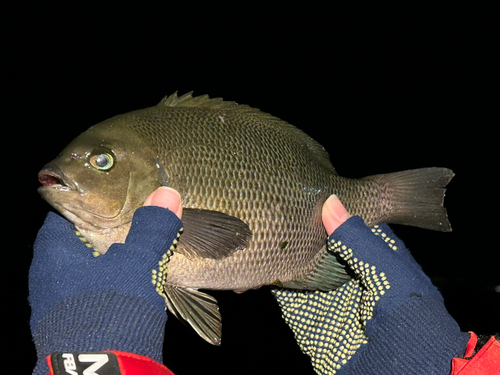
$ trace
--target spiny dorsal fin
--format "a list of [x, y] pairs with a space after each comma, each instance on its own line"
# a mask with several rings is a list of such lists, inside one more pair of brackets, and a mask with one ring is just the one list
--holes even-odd
[[218, 109], [225, 108], [251, 109], [257, 112], [261, 112], [257, 109], [254, 109], [246, 105], [240, 105], [235, 102], [225, 101], [221, 98], [210, 98], [207, 94], [203, 95], [194, 97], [192, 96], [193, 92], [189, 92], [179, 97], [176, 92], [171, 95], [163, 98], [157, 106], [176, 107], [191, 107], [216, 108]]
[[221, 98], [210, 98], [207, 94], [204, 95], [193, 97], [191, 91], [179, 97], [177, 95], [177, 91], [174, 94], [164, 97], [157, 106], [165, 108], [171, 107], [182, 108], [193, 108], [216, 109], [227, 109], [232, 110], [240, 114], [251, 115], [268, 121], [287, 126], [291, 126], [291, 125], [274, 116], [259, 109], [251, 107], [245, 104], [241, 104], [231, 101], [225, 101]]
[[329, 160], [329, 156], [325, 149], [318, 143], [301, 130], [290, 124], [270, 114], [244, 104], [240, 104], [230, 101], [225, 101], [221, 98], [210, 98], [207, 94], [193, 97], [191, 91], [179, 97], [175, 91], [172, 95], [164, 97], [157, 106], [162, 107], [192, 108], [221, 109], [229, 109], [234, 110], [240, 114], [250, 115], [253, 117], [258, 118], [279, 127], [287, 127], [311, 152], [317, 159], [321, 163], [328, 169], [336, 173]]

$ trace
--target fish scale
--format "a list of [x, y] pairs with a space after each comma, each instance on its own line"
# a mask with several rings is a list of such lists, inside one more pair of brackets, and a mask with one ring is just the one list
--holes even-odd
[[[169, 155], [169, 159], [161, 159], [166, 170], [176, 175], [185, 177], [178, 180], [172, 179], [171, 186], [180, 191], [186, 207], [200, 207], [212, 210], [219, 210], [238, 217], [248, 224], [254, 236], [260, 235], [255, 215], [264, 217], [271, 225], [267, 230], [274, 235], [267, 236], [266, 242], [252, 241], [249, 247], [223, 260], [216, 260], [203, 258], [192, 260], [180, 255], [172, 259], [168, 282], [178, 286], [217, 289], [240, 289], [257, 287], [277, 281], [284, 283], [302, 277], [314, 268], [317, 252], [322, 251], [325, 234], [320, 220], [312, 220], [319, 217], [319, 208], [327, 197], [333, 193], [346, 198], [346, 204], [352, 213], [361, 215], [370, 223], [379, 222], [385, 218], [380, 214], [379, 185], [377, 181], [369, 181], [361, 190], [359, 181], [337, 178], [333, 168], [318, 162], [316, 154], [310, 152], [309, 145], [326, 154], [311, 138], [296, 129], [291, 133], [291, 125], [272, 117], [260, 116], [261, 112], [241, 111], [237, 108], [197, 108], [177, 106], [168, 108], [172, 113], [172, 121], [150, 122], [146, 120], [131, 128], [140, 134], [149, 134], [158, 131], [170, 134], [169, 138], [156, 138], [158, 152], [162, 155]], [[260, 259], [262, 266], [257, 269], [245, 263], [254, 256]], [[239, 198], [229, 202], [223, 199], [225, 191]], [[157, 106], [155, 118], [159, 118], [166, 108]], [[281, 249], [280, 245], [286, 241], [290, 244], [287, 249]], [[222, 179], [219, 170], [229, 171]], [[280, 203], [280, 198], [287, 201], [286, 207]], [[236, 271], [239, 277], [233, 276]]]
[[[361, 216], [370, 225], [384, 222], [404, 224], [445, 231], [451, 230], [443, 204], [445, 187], [454, 174], [446, 168], [427, 168], [366, 177], [361, 179], [347, 179], [337, 174], [322, 146], [293, 125], [251, 107], [204, 96], [194, 97], [190, 93], [180, 97], [176, 94], [166, 97], [156, 106], [119, 115], [95, 125], [71, 142], [54, 161], [46, 165], [39, 175], [42, 196], [72, 222], [98, 252], [105, 253], [112, 243], [125, 241], [133, 213], [157, 187], [164, 185], [177, 189], [182, 196], [184, 232], [169, 262], [165, 290], [166, 303], [172, 313], [188, 322], [206, 340], [214, 344], [220, 343], [220, 316], [214, 299], [196, 289], [244, 290], [269, 285], [298, 289], [332, 290], [349, 279], [343, 265], [326, 248], [326, 235], [321, 216], [322, 205], [330, 194], [337, 194], [351, 214]], [[108, 161], [98, 166], [94, 160]]]
[[[257, 148], [246, 149], [243, 155], [241, 150], [229, 150], [224, 163], [220, 163], [221, 150], [228, 147], [224, 140], [219, 140], [222, 145], [218, 147], [215, 138], [208, 136], [209, 142], [200, 159], [200, 148], [177, 149], [168, 160], [163, 161], [165, 169], [182, 173], [187, 177], [184, 184], [172, 180], [171, 186], [177, 189], [183, 197], [186, 207], [200, 207], [212, 210], [219, 210], [238, 217], [248, 224], [254, 236], [260, 236], [260, 227], [256, 218], [262, 218], [271, 225], [265, 230], [268, 235], [265, 242], [252, 241], [249, 247], [223, 260], [203, 259], [188, 259], [181, 255], [176, 255], [171, 261], [168, 282], [178, 286], [217, 289], [248, 289], [275, 282], [276, 280], [287, 281], [304, 275], [312, 266], [310, 262], [322, 246], [317, 245], [325, 241], [325, 234], [320, 221], [311, 222], [311, 213], [318, 204], [318, 194], [310, 194], [290, 178], [290, 164], [296, 164], [304, 170], [305, 158], [293, 161], [289, 159], [290, 151], [284, 148], [279, 151], [280, 158], [275, 158], [273, 164], [274, 168], [269, 168], [270, 157], [261, 158]], [[221, 178], [219, 171], [229, 167], [229, 176], [238, 176], [231, 180]], [[225, 191], [234, 196], [239, 195], [239, 199], [229, 201], [222, 199]], [[256, 268], [247, 263], [254, 257], [260, 260], [261, 266]], [[314, 191], [323, 191], [322, 201], [328, 196], [323, 187]], [[277, 142], [276, 138], [272, 139], [266, 134], [266, 142]], [[190, 135], [197, 139], [202, 135], [189, 131]], [[289, 244], [285, 250], [280, 247], [286, 240]], [[269, 181], [281, 181], [278, 185]], [[181, 156], [188, 153], [188, 158]], [[316, 229], [311, 232], [311, 225]], [[221, 201], [227, 204], [216, 204]], [[243, 145], [242, 141], [235, 143]]]

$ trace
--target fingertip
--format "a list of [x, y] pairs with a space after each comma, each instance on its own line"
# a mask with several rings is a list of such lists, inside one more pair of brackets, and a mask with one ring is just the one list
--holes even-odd
[[156, 191], [155, 191], [151, 193], [146, 199], [143, 205], [144, 206], [151, 206], [152, 197], [155, 195]]
[[323, 205], [322, 215], [323, 223], [327, 232], [329, 236], [344, 222], [351, 216], [349, 214], [339, 199], [336, 195], [331, 195]]
[[144, 206], [157, 206], [167, 208], [175, 214], [181, 219], [182, 215], [182, 210], [181, 197], [179, 193], [174, 189], [169, 187], [160, 187], [155, 191], [148, 196], [144, 202]]

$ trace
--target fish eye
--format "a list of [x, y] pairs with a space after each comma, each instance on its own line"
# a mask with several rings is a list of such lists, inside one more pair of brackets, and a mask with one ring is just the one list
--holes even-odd
[[114, 158], [112, 154], [110, 153], [104, 152], [106, 153], [95, 154], [91, 155], [89, 159], [89, 163], [95, 168], [102, 171], [106, 171], [112, 168], [114, 164]]

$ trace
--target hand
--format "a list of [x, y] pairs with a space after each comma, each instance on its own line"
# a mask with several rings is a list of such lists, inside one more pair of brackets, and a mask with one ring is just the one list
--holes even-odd
[[368, 228], [359, 216], [351, 218], [336, 196], [331, 196], [323, 206], [323, 221], [329, 235], [328, 250], [337, 253], [353, 273], [354, 278], [336, 290], [330, 291], [301, 291], [279, 290], [273, 292], [282, 309], [284, 318], [290, 326], [303, 352], [310, 356], [315, 371], [320, 374], [400, 374], [411, 373], [442, 374], [451, 373], [451, 359], [462, 354], [470, 335], [461, 332], [457, 324], [446, 311], [440, 294], [413, 258], [408, 250], [386, 224]]
[[50, 213], [38, 234], [34, 247], [34, 255], [29, 275], [30, 301], [32, 312], [30, 324], [38, 355], [36, 374], [48, 374], [45, 357], [56, 351], [82, 351], [121, 350], [145, 356], [161, 362], [164, 328], [167, 318], [162, 291], [162, 278], [166, 275], [167, 255], [182, 226], [180, 219], [182, 212], [179, 193], [170, 188], [160, 188], [146, 199], [145, 207], [138, 209], [134, 215], [131, 228], [124, 244], [113, 244], [106, 254], [95, 257], [84, 238], [79, 236], [72, 224], [58, 215]]

